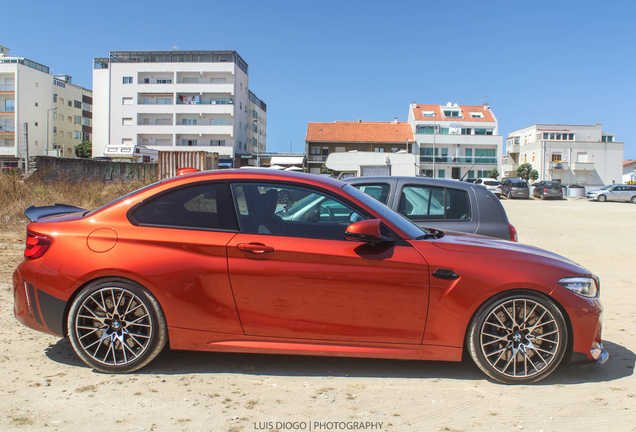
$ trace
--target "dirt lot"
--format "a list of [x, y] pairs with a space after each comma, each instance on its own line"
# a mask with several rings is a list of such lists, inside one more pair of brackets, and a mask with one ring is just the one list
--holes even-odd
[[544, 201], [531, 200], [503, 201], [511, 221], [519, 231], [520, 241], [567, 255], [601, 277], [604, 310], [604, 345], [612, 357], [604, 366], [588, 368], [561, 368], [539, 384], [527, 386], [506, 386], [489, 381], [468, 359], [460, 363], [318, 358], [312, 357], [166, 352], [140, 372], [125, 376], [96, 373], [84, 365], [73, 352], [69, 342], [32, 331], [18, 324], [13, 317], [9, 270], [19, 261], [23, 246], [5, 235], [0, 248], [0, 430], [218, 431], [295, 430], [340, 430], [356, 426], [358, 430], [417, 431], [587, 431], [602, 428], [613, 431], [636, 431], [636, 380], [633, 373], [636, 360], [636, 302], [634, 296], [636, 241], [636, 205], [619, 203], [595, 203], [584, 200]]

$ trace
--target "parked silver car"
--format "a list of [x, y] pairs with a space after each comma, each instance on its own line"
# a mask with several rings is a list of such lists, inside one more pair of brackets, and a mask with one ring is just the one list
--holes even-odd
[[529, 189], [528, 185], [524, 180], [514, 179], [509, 179], [502, 182], [501, 191], [502, 195], [509, 199], [518, 198], [529, 198]]
[[559, 199], [563, 199], [563, 193], [562, 188], [560, 183], [555, 181], [541, 181], [534, 184], [533, 196], [542, 199], [552, 198]]
[[345, 180], [347, 182], [406, 217], [419, 226], [424, 227], [478, 234], [517, 242], [517, 231], [509, 222], [505, 210], [497, 197], [483, 186], [459, 181], [418, 177], [389, 176], [391, 177], [358, 177]]
[[636, 185], [610, 185], [598, 190], [587, 191], [587, 199], [596, 200], [601, 202], [608, 201], [622, 201], [636, 203]]
[[499, 198], [501, 197], [502, 191], [500, 182], [495, 179], [489, 178], [479, 178], [473, 183], [478, 184], [480, 184], [484, 186], [489, 190], [492, 192]]

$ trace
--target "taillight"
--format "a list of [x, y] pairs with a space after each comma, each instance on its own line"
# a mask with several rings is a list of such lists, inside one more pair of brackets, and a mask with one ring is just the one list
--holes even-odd
[[510, 235], [510, 241], [516, 242], [518, 241], [518, 237], [516, 229], [510, 224], [508, 224], [508, 227]]
[[548, 193], [548, 188], [546, 187], [544, 187], [544, 192], [547, 193]]
[[52, 240], [46, 237], [41, 235], [37, 235], [33, 233], [28, 231], [27, 234], [26, 244], [26, 248], [23, 256], [27, 259], [36, 259], [41, 257], [48, 249], [52, 243]]

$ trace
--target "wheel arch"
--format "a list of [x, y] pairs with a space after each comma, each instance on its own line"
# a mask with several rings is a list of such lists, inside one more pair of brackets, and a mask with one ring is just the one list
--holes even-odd
[[567, 335], [567, 341], [566, 350], [562, 360], [561, 359], [561, 364], [569, 364], [573, 354], [573, 347], [574, 343], [573, 336], [573, 328], [570, 316], [564, 306], [555, 298], [539, 290], [528, 288], [515, 288], [496, 293], [483, 301], [474, 311], [464, 331], [464, 341], [463, 345], [464, 351], [468, 350], [468, 340], [471, 327], [479, 314], [489, 305], [496, 302], [500, 299], [505, 297], [513, 293], [530, 293], [538, 295], [552, 302], [561, 313], [565, 321], [568, 334]]
[[150, 294], [154, 297], [161, 308], [167, 325], [168, 320], [163, 307], [158, 297], [155, 295], [154, 290], [134, 279], [128, 277], [107, 275], [109, 276], [99, 276], [88, 280], [81, 284], [71, 295], [66, 302], [62, 319], [63, 336], [67, 338], [69, 337], [68, 328], [68, 317], [73, 303], [83, 290], [85, 288], [90, 284], [100, 281], [120, 281], [134, 284], [150, 292]]

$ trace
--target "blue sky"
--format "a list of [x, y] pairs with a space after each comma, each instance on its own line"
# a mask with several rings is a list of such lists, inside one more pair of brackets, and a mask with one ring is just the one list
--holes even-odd
[[410, 102], [442, 104], [478, 105], [487, 100], [499, 121], [500, 133], [505, 137], [511, 131], [537, 123], [580, 124], [602, 123], [604, 131], [616, 134], [617, 140], [625, 142], [625, 159], [636, 159], [636, 130], [632, 108], [636, 100], [636, 1], [496, 1], [458, 0], [450, 2], [429, 1], [206, 1], [191, 3], [159, 0], [149, 1], [62, 1], [4, 2], [0, 44], [11, 49], [11, 55], [25, 57], [53, 68], [53, 73], [71, 74], [74, 83], [92, 89], [92, 59], [119, 50], [171, 50], [175, 43], [182, 50], [236, 50], [249, 65], [249, 88], [268, 105], [268, 151], [304, 151], [304, 140], [308, 123], [352, 120], [375, 121], [406, 120]]

